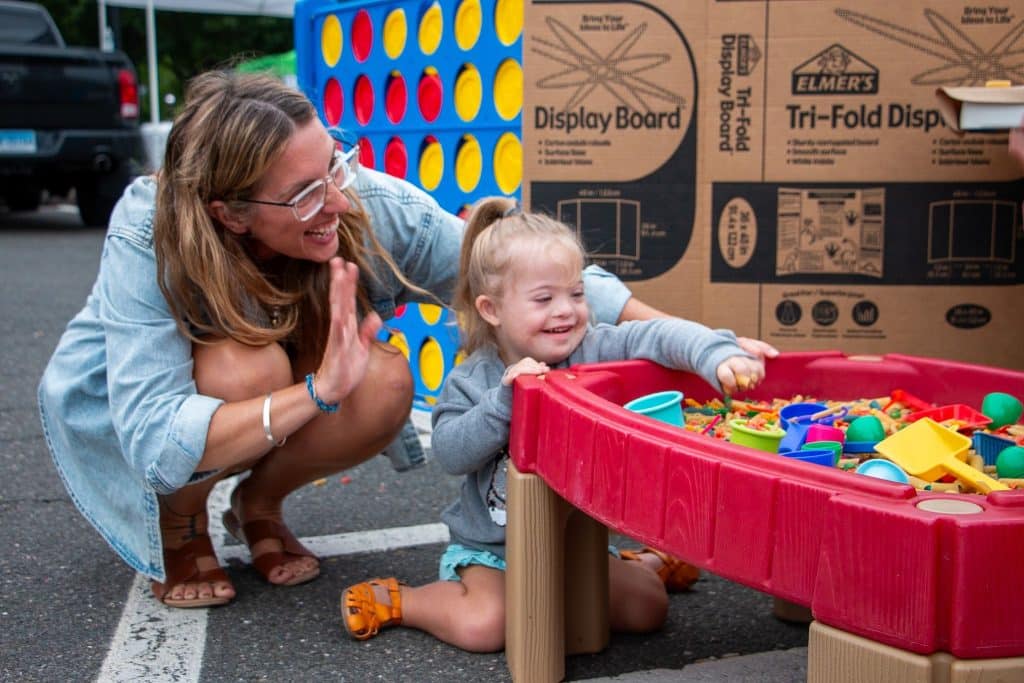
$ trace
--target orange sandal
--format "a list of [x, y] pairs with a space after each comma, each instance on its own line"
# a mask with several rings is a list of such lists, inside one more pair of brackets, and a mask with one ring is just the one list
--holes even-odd
[[639, 555], [648, 553], [656, 555], [662, 562], [662, 566], [656, 571], [661, 579], [669, 592], [681, 592], [689, 589], [700, 578], [700, 572], [698, 568], [668, 554], [653, 548], [644, 546], [640, 551], [620, 550], [621, 559], [641, 561]]
[[[395, 578], [376, 578], [349, 587], [343, 591], [341, 599], [341, 611], [345, 628], [352, 638], [358, 640], [366, 640], [378, 634], [381, 628], [402, 623], [401, 597], [400, 584]], [[374, 590], [374, 586], [385, 586], [391, 599], [391, 605], [378, 602]]]

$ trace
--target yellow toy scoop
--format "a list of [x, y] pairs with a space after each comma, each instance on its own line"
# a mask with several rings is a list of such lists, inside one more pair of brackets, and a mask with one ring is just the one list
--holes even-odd
[[971, 440], [957, 432], [944, 427], [930, 418], [921, 418], [875, 445], [875, 450], [910, 474], [927, 481], [935, 481], [948, 473], [970, 488], [986, 493], [996, 490], [1009, 490], [1007, 486], [965, 463], [960, 459], [971, 445]]

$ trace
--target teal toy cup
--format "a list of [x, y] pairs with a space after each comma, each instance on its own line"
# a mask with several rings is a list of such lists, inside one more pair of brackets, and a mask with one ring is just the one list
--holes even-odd
[[987, 427], [994, 430], [1006, 425], [1014, 424], [1019, 420], [1024, 410], [1024, 406], [1019, 399], [1009, 394], [1001, 392], [993, 392], [984, 396], [982, 404], [981, 413], [993, 421]]
[[684, 424], [682, 406], [683, 392], [671, 390], [654, 393], [639, 397], [625, 404], [626, 409], [681, 428]]
[[785, 433], [782, 429], [772, 427], [765, 429], [755, 429], [747, 426], [747, 420], [741, 419], [730, 420], [730, 442], [746, 446], [770, 453], [778, 453], [780, 443]]
[[809, 450], [813, 451], [824, 450], [828, 450], [832, 452], [832, 465], [837, 464], [844, 448], [842, 442], [827, 440], [829, 441], [808, 441], [802, 446], [801, 450]]
[[862, 463], [856, 468], [855, 472], [866, 476], [904, 484], [909, 484], [909, 479], [907, 473], [894, 463], [887, 460], [879, 459], [871, 459]]

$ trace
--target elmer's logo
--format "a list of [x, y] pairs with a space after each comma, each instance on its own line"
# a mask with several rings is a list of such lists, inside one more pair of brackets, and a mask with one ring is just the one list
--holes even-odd
[[796, 68], [792, 73], [791, 89], [794, 95], [872, 94], [878, 94], [879, 72], [876, 68], [839, 44], [833, 44]]

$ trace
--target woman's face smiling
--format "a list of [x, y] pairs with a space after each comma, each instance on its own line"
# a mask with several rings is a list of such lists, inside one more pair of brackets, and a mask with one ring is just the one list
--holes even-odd
[[[332, 182], [328, 182], [324, 206], [308, 221], [300, 221], [290, 207], [252, 203], [245, 226], [254, 244], [256, 257], [266, 259], [279, 254], [292, 258], [324, 263], [336, 254], [339, 246], [337, 232], [340, 222], [340, 215], [348, 211], [351, 205], [348, 199]], [[251, 198], [267, 201], [288, 202], [309, 185], [327, 177], [337, 145], [319, 120], [315, 119], [296, 129], [276, 163], [268, 171]]]

